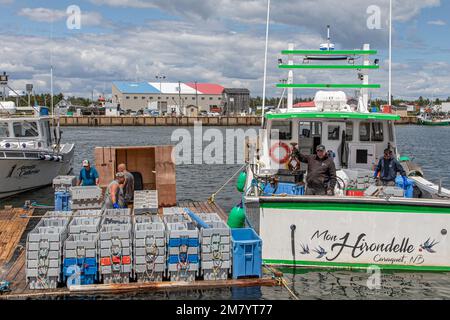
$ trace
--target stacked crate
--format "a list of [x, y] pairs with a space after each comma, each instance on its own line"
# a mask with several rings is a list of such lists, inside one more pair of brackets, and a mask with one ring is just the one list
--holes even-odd
[[76, 186], [77, 180], [78, 179], [74, 176], [58, 176], [53, 179], [53, 187], [56, 192], [69, 192], [71, 187]]
[[204, 280], [226, 280], [231, 270], [231, 229], [222, 221], [209, 221], [217, 218], [211, 214], [206, 214], [201, 216], [202, 220], [209, 225], [209, 228], [200, 228], [201, 250], [201, 273], [203, 276]]
[[134, 272], [138, 282], [157, 281], [162, 281], [166, 268], [166, 249], [165, 226], [159, 216], [134, 216], [134, 239], [133, 243], [134, 263]]
[[[171, 281], [178, 281], [182, 280], [187, 281], [194, 281], [196, 276], [199, 275], [199, 265], [200, 252], [199, 231], [193, 222], [166, 222], [166, 235], [168, 252], [167, 255], [167, 265], [168, 275]], [[165, 216], [164, 219], [171, 217], [184, 217], [181, 215], [174, 215], [170, 216]]]
[[76, 217], [101, 217], [103, 213], [103, 210], [99, 209], [88, 209], [84, 210], [75, 210], [73, 216]]
[[26, 279], [30, 289], [43, 289], [56, 288], [61, 279], [61, 261], [63, 245], [67, 237], [67, 228], [70, 218], [43, 218], [27, 236], [26, 251]]
[[135, 191], [134, 196], [134, 215], [151, 214], [158, 214], [158, 194], [157, 190], [142, 190], [140, 191]]
[[131, 216], [131, 209], [127, 208], [123, 208], [121, 209], [105, 209], [103, 213], [106, 216]]
[[70, 187], [70, 194], [71, 198], [70, 203], [72, 210], [89, 209], [98, 209], [102, 207], [103, 203], [103, 198], [102, 189], [97, 186], [77, 186], [75, 187]]
[[132, 275], [132, 230], [131, 217], [123, 215], [105, 215], [102, 219], [100, 230], [99, 245], [100, 275], [104, 283], [128, 283]]
[[98, 242], [100, 222], [101, 220], [100, 216], [75, 216], [68, 227], [69, 235], [65, 242], [64, 251], [63, 273], [63, 277], [68, 286], [76, 284], [93, 284], [98, 278], [97, 274], [98, 266]]
[[180, 207], [167, 207], [163, 208], [163, 215], [174, 215], [185, 214], [185, 212], [184, 208]]

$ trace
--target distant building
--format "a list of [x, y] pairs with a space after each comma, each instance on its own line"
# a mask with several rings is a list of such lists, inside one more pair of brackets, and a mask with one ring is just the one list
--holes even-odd
[[228, 115], [234, 115], [242, 113], [248, 113], [250, 105], [250, 90], [243, 88], [225, 88], [223, 91], [223, 97], [222, 108], [223, 114]]
[[128, 110], [137, 111], [143, 109], [157, 110], [162, 114], [181, 114], [186, 115], [193, 107], [197, 108], [197, 113], [203, 110], [210, 111], [219, 108], [222, 103], [224, 87], [218, 84], [202, 83], [184, 83], [134, 82], [126, 82], [118, 81], [112, 83], [112, 102], [118, 104], [122, 110]]

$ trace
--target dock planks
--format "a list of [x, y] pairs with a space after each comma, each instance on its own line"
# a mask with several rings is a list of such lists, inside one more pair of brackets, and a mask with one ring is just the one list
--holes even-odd
[[[50, 290], [30, 290], [27, 286], [25, 274], [25, 251], [23, 248], [20, 253], [14, 260], [4, 265], [6, 269], [2, 274], [0, 271], [0, 278], [7, 281], [11, 282], [11, 292], [0, 295], [0, 299], [11, 299], [54, 298], [62, 297], [95, 295], [104, 294], [119, 294], [135, 292], [151, 292], [177, 290], [197, 290], [217, 288], [243, 287], [264, 286], [272, 286], [279, 285], [278, 279], [271, 277], [267, 277], [259, 279], [235, 279], [215, 281], [173, 282], [168, 281], [160, 282], [117, 284], [101, 284], [81, 286], [73, 286], [70, 288], [61, 288]], [[0, 223], [7, 223], [15, 229], [7, 233], [2, 233], [2, 237], [9, 239], [12, 243], [7, 242], [9, 250], [5, 256], [11, 258], [20, 239], [27, 225], [29, 218], [21, 218], [20, 216], [25, 214], [31, 216], [32, 212], [19, 209], [6, 210], [0, 211]], [[195, 213], [217, 213], [225, 222], [228, 216], [221, 207], [214, 203], [190, 201], [180, 201], [177, 206], [188, 208]]]

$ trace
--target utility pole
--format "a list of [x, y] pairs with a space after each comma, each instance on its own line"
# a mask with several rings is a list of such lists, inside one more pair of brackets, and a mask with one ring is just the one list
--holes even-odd
[[197, 85], [197, 81], [195, 81], [195, 85], [196, 95], [196, 103], [197, 111], [199, 109], [198, 102], [198, 94]]
[[160, 115], [162, 115], [162, 80], [166, 78], [166, 76], [161, 74], [156, 76], [156, 79], [159, 80], [160, 86], [159, 100], [157, 104], [158, 111], [160, 112]]
[[[178, 86], [179, 102], [179, 109], [181, 110], [179, 110], [181, 114], [182, 105], [181, 102], [181, 81], [178, 81]], [[185, 115], [184, 109], [183, 111], [183, 115]]]

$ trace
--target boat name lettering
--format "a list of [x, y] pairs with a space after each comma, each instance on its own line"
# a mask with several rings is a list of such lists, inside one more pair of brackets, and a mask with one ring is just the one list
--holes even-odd
[[40, 172], [40, 170], [38, 169], [36, 169], [36, 165], [31, 165], [29, 166], [24, 166], [17, 168], [18, 175], [19, 177], [36, 174]]

